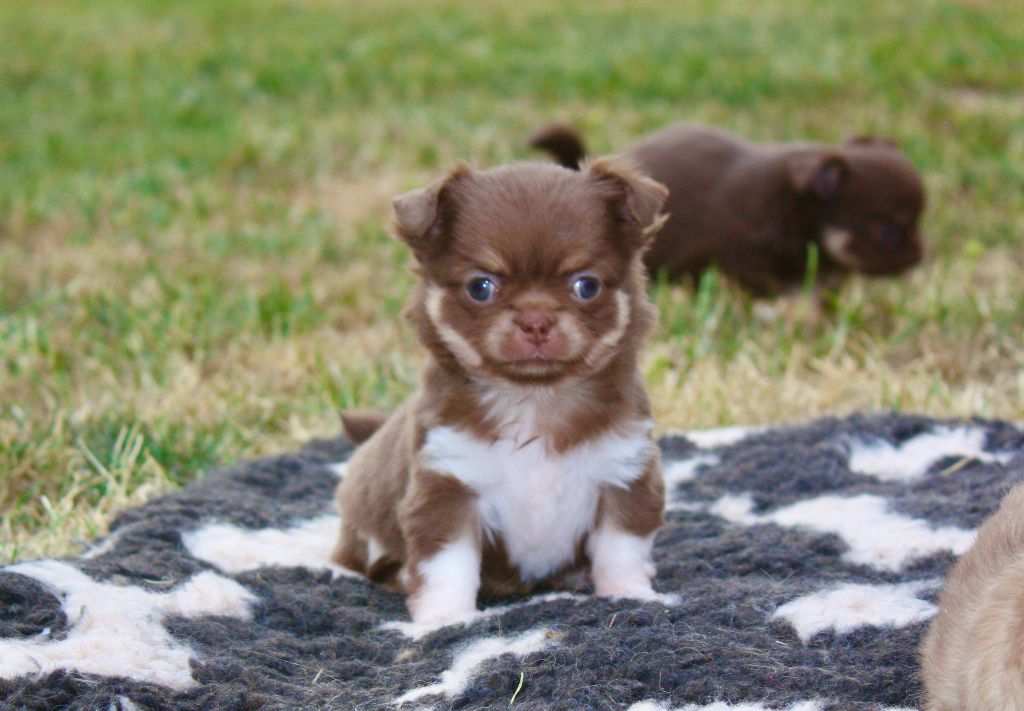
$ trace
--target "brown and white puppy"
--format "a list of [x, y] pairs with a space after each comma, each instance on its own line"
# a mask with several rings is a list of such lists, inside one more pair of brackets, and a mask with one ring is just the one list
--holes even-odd
[[926, 694], [925, 711], [1019, 711], [1024, 708], [1024, 485], [1018, 485], [1006, 496], [997, 512], [984, 523], [973, 546], [953, 568], [939, 600], [939, 611], [922, 646], [922, 677]]
[[[834, 288], [849, 271], [872, 275], [896, 275], [919, 263], [924, 250], [918, 224], [926, 198], [921, 178], [905, 156], [891, 142], [859, 137], [836, 147], [813, 144], [755, 144], [714, 128], [682, 124], [672, 126], [640, 139], [625, 151], [646, 173], [670, 189], [665, 209], [671, 215], [644, 259], [652, 274], [663, 270], [669, 278], [697, 277], [712, 264], [757, 296], [770, 296], [797, 289], [804, 284], [810, 244], [818, 246], [818, 284]], [[532, 146], [548, 151], [563, 165], [574, 168], [586, 153], [582, 141], [573, 130], [560, 124], [542, 128], [529, 140]]]
[[642, 253], [661, 223], [666, 189], [620, 159], [599, 159], [577, 172], [545, 163], [522, 163], [480, 172], [461, 165], [431, 186], [398, 197], [394, 202], [397, 235], [411, 247], [421, 279], [407, 314], [431, 356], [418, 391], [382, 424], [365, 413], [345, 420], [356, 440], [374, 433], [355, 451], [337, 493], [343, 521], [334, 561], [405, 592], [414, 623], [448, 623], [475, 611], [478, 592], [498, 595], [527, 592], [541, 584], [554, 585], [588, 563], [593, 588], [600, 595], [651, 597], [651, 543], [663, 520], [664, 493], [658, 449], [652, 440], [650, 409], [637, 363], [639, 349], [656, 316], [646, 292]]

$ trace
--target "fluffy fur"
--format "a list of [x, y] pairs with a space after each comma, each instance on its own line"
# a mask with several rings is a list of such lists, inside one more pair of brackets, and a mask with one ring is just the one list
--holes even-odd
[[[821, 286], [834, 286], [851, 271], [871, 275], [896, 275], [912, 267], [922, 259], [923, 239], [917, 228], [925, 197], [921, 179], [906, 157], [890, 142], [866, 137], [856, 138], [836, 147], [812, 144], [754, 144], [720, 130], [690, 125], [674, 125], [644, 137], [626, 149], [626, 154], [671, 191], [665, 208], [670, 217], [644, 259], [651, 272], [664, 271], [669, 278], [697, 277], [712, 264], [755, 294], [767, 296], [791, 291], [804, 285], [810, 245], [818, 247], [817, 275]], [[578, 134], [564, 125], [551, 125], [535, 133], [530, 144], [551, 153], [563, 166], [576, 167], [586, 151]]]
[[939, 612], [922, 646], [922, 678], [926, 693], [925, 711], [1018, 711], [1024, 708], [1024, 485], [1019, 485], [1008, 494], [995, 514], [984, 523], [974, 545], [952, 570], [939, 601]]
[[433, 185], [395, 199], [396, 233], [413, 251], [421, 281], [409, 310], [409, 318], [431, 356], [418, 392], [385, 421], [365, 413], [344, 418], [346, 430], [361, 445], [352, 458], [337, 494], [343, 522], [334, 561], [406, 592], [414, 622], [431, 624], [448, 622], [474, 612], [478, 593], [501, 595], [561, 584], [589, 562], [597, 594], [652, 596], [650, 546], [663, 518], [664, 494], [658, 452], [650, 438], [650, 409], [637, 365], [638, 350], [656, 315], [647, 297], [642, 253], [663, 221], [660, 211], [667, 191], [623, 160], [601, 159], [578, 172], [543, 163], [522, 163], [482, 172], [461, 165]]

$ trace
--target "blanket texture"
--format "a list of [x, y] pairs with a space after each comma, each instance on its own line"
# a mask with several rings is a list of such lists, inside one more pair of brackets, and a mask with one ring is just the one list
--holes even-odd
[[485, 600], [475, 620], [430, 631], [410, 624], [401, 597], [331, 566], [327, 558], [339, 524], [330, 499], [352, 448], [342, 440], [315, 442], [301, 451], [213, 472], [192, 486], [119, 515], [109, 536], [77, 559], [22, 562], [0, 569], [0, 707], [23, 709], [383, 709], [388, 708], [714, 710], [861, 711], [917, 708], [920, 693], [915, 654], [948, 568], [971, 544], [975, 530], [1024, 472], [1024, 431], [1011, 424], [981, 421], [938, 421], [898, 414], [828, 419], [797, 427], [697, 432], [661, 438], [670, 513], [655, 547], [659, 601], [599, 599], [584, 593], [554, 593], [522, 599]]

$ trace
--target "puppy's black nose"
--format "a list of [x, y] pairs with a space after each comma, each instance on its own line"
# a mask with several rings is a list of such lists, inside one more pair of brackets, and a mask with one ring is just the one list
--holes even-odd
[[550, 314], [539, 311], [525, 311], [517, 314], [513, 321], [526, 336], [529, 341], [538, 344], [545, 342], [549, 338], [549, 333], [554, 322]]

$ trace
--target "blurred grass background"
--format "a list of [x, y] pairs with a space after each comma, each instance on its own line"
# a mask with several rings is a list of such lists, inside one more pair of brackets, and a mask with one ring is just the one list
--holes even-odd
[[390, 196], [425, 183], [458, 158], [484, 166], [530, 156], [522, 144], [533, 128], [556, 117], [581, 127], [595, 152], [612, 151], [650, 129], [678, 119], [713, 123], [760, 140], [834, 140], [862, 132], [894, 138], [924, 173], [931, 196], [925, 226], [932, 243], [927, 265], [902, 281], [852, 281], [843, 289], [837, 314], [823, 320], [756, 318], [749, 300], [711, 274], [696, 292], [660, 285], [655, 292], [663, 318], [644, 363], [662, 429], [799, 421], [818, 415], [890, 408], [948, 416], [1024, 417], [1024, 4], [1014, 0], [941, 1], [689, 0], [670, 2], [415, 2], [63, 0], [0, 4], [0, 525], [0, 560], [77, 551], [77, 542], [102, 533], [111, 512], [187, 482], [211, 466], [294, 447], [308, 438], [337, 432], [337, 407], [391, 408], [414, 387], [422, 354], [399, 316], [411, 283], [405, 251], [387, 236]]

